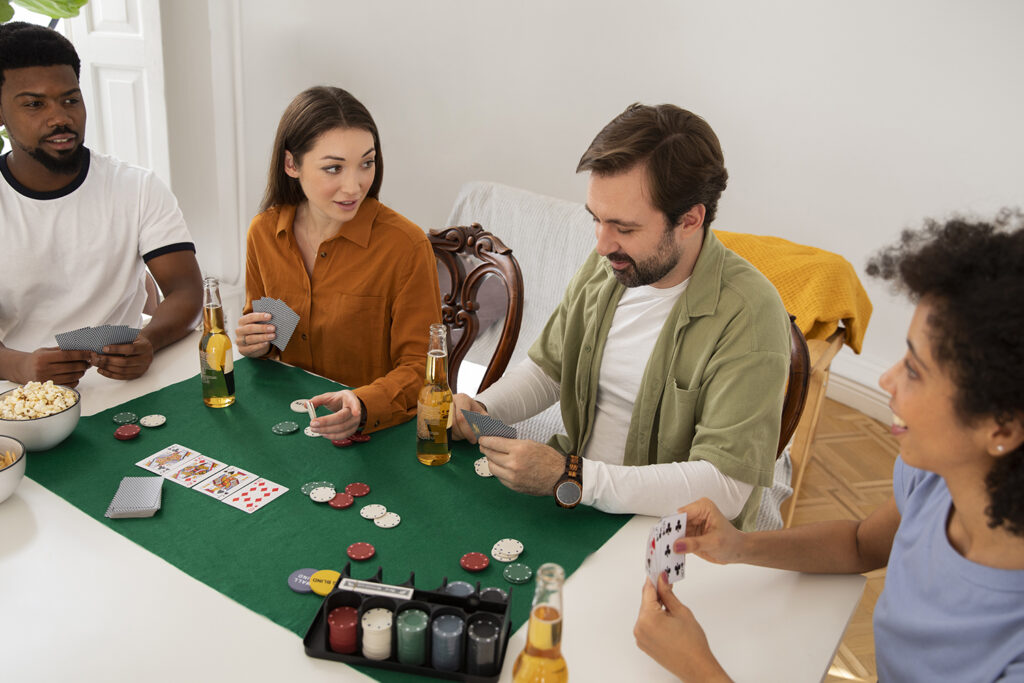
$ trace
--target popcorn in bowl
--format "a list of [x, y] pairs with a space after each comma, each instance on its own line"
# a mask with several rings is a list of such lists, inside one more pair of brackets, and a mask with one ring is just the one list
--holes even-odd
[[74, 405], [79, 399], [75, 392], [55, 384], [49, 380], [43, 383], [33, 381], [26, 384], [5, 394], [0, 402], [0, 419], [11, 420], [29, 420], [48, 416], [61, 412]]

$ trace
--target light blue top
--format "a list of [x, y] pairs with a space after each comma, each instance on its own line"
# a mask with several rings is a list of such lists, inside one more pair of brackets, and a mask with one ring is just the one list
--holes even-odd
[[874, 632], [879, 682], [919, 681], [960, 683], [1002, 681], [1024, 682], [1024, 570], [1002, 570], [980, 565], [964, 558], [950, 544], [945, 529], [953, 500], [942, 477], [910, 466], [897, 458], [892, 485], [902, 519], [890, 555], [884, 589], [874, 610]]

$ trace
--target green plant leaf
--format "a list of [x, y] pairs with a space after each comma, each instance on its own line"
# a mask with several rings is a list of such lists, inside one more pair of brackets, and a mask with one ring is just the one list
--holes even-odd
[[89, 0], [12, 0], [17, 4], [31, 11], [53, 18], [69, 18], [78, 16], [80, 8], [86, 4]]
[[0, 23], [5, 23], [14, 17], [14, 8], [10, 5], [10, 0], [0, 0]]

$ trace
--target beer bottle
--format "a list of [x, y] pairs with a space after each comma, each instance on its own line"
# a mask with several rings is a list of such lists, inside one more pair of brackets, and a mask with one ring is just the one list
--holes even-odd
[[235, 402], [232, 347], [230, 339], [224, 329], [224, 315], [220, 297], [218, 279], [208, 276], [204, 281], [203, 310], [203, 333], [199, 345], [203, 402], [209, 407], [220, 408], [228, 406]]
[[425, 383], [419, 394], [417, 416], [417, 459], [423, 464], [432, 466], [446, 464], [451, 456], [448, 435], [453, 397], [447, 381], [446, 326], [439, 323], [431, 325], [427, 359]]
[[538, 569], [535, 582], [535, 593], [529, 619], [526, 645], [514, 664], [513, 673], [513, 683], [562, 683], [568, 681], [567, 666], [560, 649], [562, 630], [562, 589], [564, 581], [564, 570], [559, 564], [545, 563]]

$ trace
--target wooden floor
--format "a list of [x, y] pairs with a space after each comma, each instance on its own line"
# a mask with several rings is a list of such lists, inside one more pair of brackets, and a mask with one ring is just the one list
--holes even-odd
[[[794, 512], [794, 525], [833, 519], [862, 519], [891, 495], [892, 470], [897, 451], [895, 440], [890, 436], [888, 427], [837, 402], [826, 400], [819, 422], [812, 451], [813, 459], [807, 467], [803, 487]], [[868, 573], [864, 595], [851, 621], [825, 681], [832, 683], [877, 681], [874, 659], [874, 641], [872, 631], [872, 610], [884, 584], [885, 569]]]

